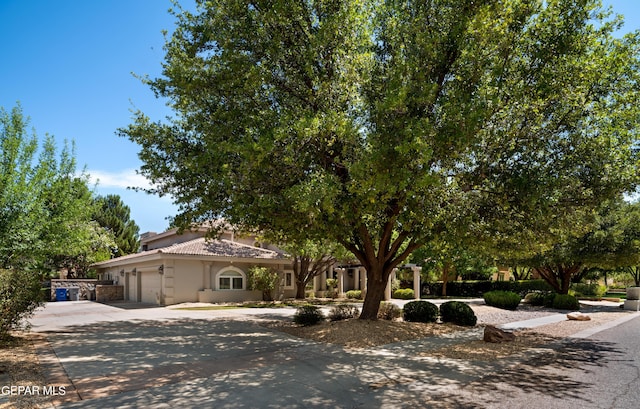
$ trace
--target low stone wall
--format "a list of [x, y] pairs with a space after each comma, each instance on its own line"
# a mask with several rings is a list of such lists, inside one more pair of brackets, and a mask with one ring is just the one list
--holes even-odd
[[95, 291], [96, 293], [96, 302], [102, 302], [124, 300], [124, 286], [120, 285], [96, 285]]
[[[74, 288], [73, 293], [77, 293], [80, 300], [96, 300], [95, 289], [96, 285], [112, 285], [114, 281], [108, 280], [84, 279], [51, 279], [51, 289], [50, 300], [52, 301], [56, 300], [56, 290], [59, 288]], [[72, 302], [79, 298], [71, 299]], [[62, 299], [57, 301], [63, 301]]]

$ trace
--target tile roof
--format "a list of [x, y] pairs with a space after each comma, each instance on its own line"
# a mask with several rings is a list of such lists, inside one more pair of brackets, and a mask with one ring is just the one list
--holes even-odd
[[273, 259], [281, 259], [286, 257], [275, 251], [252, 246], [239, 243], [224, 239], [212, 240], [208, 240], [204, 238], [199, 238], [186, 242], [172, 245], [172, 246], [157, 249], [158, 253], [169, 254], [186, 255], [209, 256], [244, 258]]
[[203, 256], [236, 258], [249, 259], [270, 259], [274, 260], [283, 259], [287, 259], [286, 255], [275, 251], [252, 246], [224, 239], [212, 239], [198, 238], [193, 240], [176, 244], [166, 247], [150, 250], [128, 255], [96, 263], [92, 266], [98, 267], [123, 261], [130, 260], [134, 260], [139, 258], [158, 254]]

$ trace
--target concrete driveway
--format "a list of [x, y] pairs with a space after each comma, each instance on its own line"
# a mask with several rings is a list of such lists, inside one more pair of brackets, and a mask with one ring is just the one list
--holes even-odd
[[[257, 319], [289, 319], [295, 309], [246, 309], [211, 311], [182, 311], [159, 307], [131, 308], [127, 305], [113, 306], [81, 301], [48, 304], [31, 320], [34, 333], [44, 335], [36, 344], [46, 371], [51, 376], [47, 384], [65, 386], [65, 395], [56, 397], [53, 404], [60, 408], [333, 408], [490, 408], [502, 407], [496, 397], [496, 375], [503, 390], [535, 385], [544, 374], [586, 364], [572, 353], [562, 360], [540, 360], [540, 356], [556, 354], [557, 344], [514, 359], [475, 362], [433, 358], [421, 354], [431, 348], [449, 347], [481, 336], [481, 329], [473, 329], [453, 337], [425, 339], [366, 350], [345, 350], [339, 347], [303, 340], [260, 326]], [[592, 358], [601, 362], [620, 358], [614, 346], [592, 349]], [[579, 398], [581, 392], [592, 388], [588, 380], [571, 383], [571, 393]], [[560, 376], [546, 378], [545, 387], [552, 391], [565, 387]], [[532, 387], [531, 395], [549, 393]], [[573, 348], [570, 343], [561, 347]]]

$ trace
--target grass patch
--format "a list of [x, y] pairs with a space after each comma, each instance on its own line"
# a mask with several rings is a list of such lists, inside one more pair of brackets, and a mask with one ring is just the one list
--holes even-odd
[[605, 298], [617, 298], [625, 300], [627, 295], [626, 296], [626, 291], [624, 292], [608, 292], [602, 297]]
[[191, 307], [175, 308], [177, 310], [202, 311], [211, 310], [224, 310], [233, 309], [244, 308], [241, 306], [236, 306], [226, 305], [224, 306], [209, 306], [195, 307]]

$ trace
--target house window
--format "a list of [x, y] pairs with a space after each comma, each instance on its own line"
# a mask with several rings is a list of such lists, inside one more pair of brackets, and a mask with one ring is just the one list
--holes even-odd
[[218, 288], [221, 290], [244, 290], [244, 278], [242, 274], [238, 272], [229, 270], [222, 272], [219, 276], [219, 284]]
[[285, 271], [284, 274], [284, 288], [287, 289], [293, 289], [294, 287], [294, 285], [293, 272], [289, 271]]

